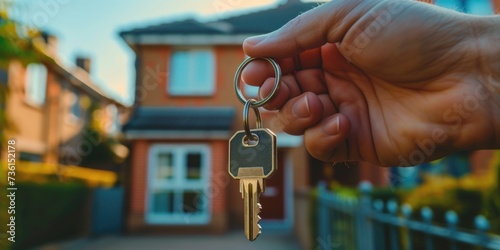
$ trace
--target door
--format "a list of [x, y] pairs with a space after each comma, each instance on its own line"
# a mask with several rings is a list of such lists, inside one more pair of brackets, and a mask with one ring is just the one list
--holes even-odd
[[260, 212], [260, 216], [263, 221], [281, 221], [285, 220], [285, 204], [286, 200], [285, 196], [286, 192], [285, 185], [285, 169], [284, 158], [285, 150], [278, 150], [278, 169], [272, 177], [265, 180], [265, 192], [261, 194], [260, 198], [260, 202], [262, 206], [262, 211]]

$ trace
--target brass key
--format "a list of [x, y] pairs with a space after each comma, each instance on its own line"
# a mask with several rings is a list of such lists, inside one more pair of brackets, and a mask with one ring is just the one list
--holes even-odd
[[[261, 118], [258, 108], [264, 105], [272, 99], [279, 91], [281, 80], [281, 70], [277, 62], [271, 58], [247, 58], [241, 63], [236, 72], [234, 79], [234, 88], [238, 99], [244, 104], [243, 115], [244, 130], [239, 131], [235, 133], [229, 142], [229, 174], [234, 178], [240, 180], [240, 191], [244, 200], [244, 229], [246, 237], [251, 241], [255, 240], [261, 232], [259, 212], [262, 208], [259, 202], [260, 193], [264, 192], [265, 188], [265, 178], [269, 178], [277, 168], [276, 135], [270, 130], [265, 128], [261, 128]], [[252, 61], [259, 59], [268, 61], [274, 69], [275, 75], [275, 84], [270, 94], [260, 100], [248, 99], [245, 98], [239, 86], [241, 75], [245, 66]], [[254, 111], [256, 116], [257, 128], [250, 130], [248, 123], [248, 114], [251, 107]]]
[[244, 200], [244, 229], [246, 237], [251, 241], [255, 240], [261, 232], [261, 228], [259, 224], [260, 218], [258, 214], [262, 208], [259, 202], [260, 193], [264, 192], [265, 188], [265, 178], [269, 177], [273, 174], [277, 167], [276, 137], [274, 133], [268, 129], [263, 128], [251, 129], [252, 140], [249, 140], [244, 129], [235, 133], [229, 142], [229, 172], [233, 178], [240, 180], [240, 191]]

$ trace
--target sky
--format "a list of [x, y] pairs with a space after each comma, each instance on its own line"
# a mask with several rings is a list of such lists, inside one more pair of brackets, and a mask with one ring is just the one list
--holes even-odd
[[114, 98], [126, 104], [131, 104], [133, 100], [134, 70], [133, 65], [135, 58], [133, 51], [123, 42], [118, 33], [123, 30], [191, 17], [195, 17], [201, 20], [208, 20], [221, 18], [255, 9], [268, 8], [287, 0], [141, 0], [13, 0], [15, 8], [10, 11], [17, 19], [58, 36], [58, 51], [63, 60], [73, 62], [78, 55], [91, 58], [91, 73], [96, 83]]

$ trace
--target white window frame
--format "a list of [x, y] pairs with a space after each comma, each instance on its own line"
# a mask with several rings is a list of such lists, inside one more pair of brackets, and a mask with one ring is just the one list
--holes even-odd
[[[201, 225], [209, 223], [211, 216], [210, 173], [211, 166], [211, 154], [210, 147], [205, 144], [154, 144], [149, 148], [148, 163], [148, 179], [146, 191], [146, 210], [145, 219], [146, 223], [151, 224], [180, 225]], [[179, 211], [172, 213], [157, 213], [152, 210], [155, 206], [153, 196], [156, 191], [170, 191], [177, 192], [181, 194], [186, 191], [200, 191], [204, 194], [200, 197], [202, 205], [200, 213], [196, 214], [186, 213]], [[162, 153], [173, 153], [173, 178], [159, 181], [156, 177], [158, 162], [158, 156]], [[186, 178], [186, 155], [193, 152], [202, 154], [201, 164], [201, 178], [196, 180], [190, 180]], [[182, 195], [178, 194], [174, 196], [174, 210], [181, 210], [183, 202]]]
[[[215, 55], [213, 49], [206, 47], [200, 48], [177, 48], [173, 50], [168, 67], [169, 74], [167, 88], [167, 94], [174, 96], [212, 96], [216, 90], [216, 85], [215, 81], [216, 75], [216, 64]], [[198, 62], [194, 61], [194, 53], [199, 53], [202, 52], [206, 52], [209, 56], [209, 62], [203, 66], [208, 67], [208, 75], [202, 78], [207, 81], [204, 84], [210, 85], [205, 89], [198, 89], [199, 83], [196, 79], [198, 72], [197, 73]], [[181, 73], [182, 75], [187, 72], [185, 79], [176, 77], [178, 69], [175, 68], [180, 65], [174, 65], [174, 59], [175, 53], [187, 52], [189, 55], [188, 64], [179, 66], [186, 70]]]
[[25, 101], [32, 105], [40, 106], [44, 105], [46, 97], [47, 77], [48, 73], [45, 65], [38, 63], [31, 63], [26, 67], [25, 78]]

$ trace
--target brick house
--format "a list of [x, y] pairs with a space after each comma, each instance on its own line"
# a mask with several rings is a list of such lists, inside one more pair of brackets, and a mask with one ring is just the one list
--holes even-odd
[[[201, 22], [191, 19], [170, 22], [124, 31], [119, 34], [136, 54], [136, 107], [130, 121], [124, 127], [124, 133], [131, 146], [131, 162], [129, 172], [127, 229], [132, 232], [223, 232], [230, 226], [241, 226], [243, 221], [243, 201], [239, 192], [238, 181], [233, 180], [227, 173], [227, 141], [235, 131], [243, 129], [242, 116], [243, 105], [237, 100], [233, 87], [233, 79], [236, 69], [245, 58], [241, 45], [244, 39], [250, 36], [271, 32], [301, 13], [313, 8], [317, 3], [305, 3], [295, 0], [291, 0], [276, 7], [208, 22]], [[261, 110], [264, 125], [278, 134], [278, 172], [266, 182], [266, 191], [261, 197], [262, 210], [260, 223], [265, 229], [274, 228], [284, 230], [292, 230], [296, 214], [294, 210], [294, 193], [315, 184], [321, 177], [323, 169], [331, 169], [331, 165], [315, 161], [309, 156], [302, 143], [302, 137], [287, 135], [275, 127], [274, 112]], [[383, 183], [384, 169], [359, 169], [353, 172], [357, 181], [362, 176], [377, 183]], [[257, 97], [257, 88], [245, 86], [243, 90], [247, 97]]]
[[[44, 33], [32, 40], [33, 48], [17, 48], [18, 44], [11, 38], [7, 36], [1, 38], [9, 42], [6, 49], [10, 48], [19, 50], [31, 55], [29, 59], [15, 54], [6, 58], [2, 58], [0, 68], [0, 81], [7, 97], [2, 100], [2, 113], [7, 119], [2, 122], [4, 139], [16, 139], [16, 156], [18, 163], [23, 161], [54, 164], [81, 165], [83, 158], [93, 152], [103, 138], [98, 137], [94, 134], [86, 134], [85, 130], [93, 119], [97, 120], [106, 135], [117, 136], [121, 128], [120, 118], [124, 122], [129, 109], [111, 97], [97, 86], [90, 75], [90, 60], [86, 58], [78, 58], [74, 65], [67, 65], [60, 60], [56, 52], [57, 41], [56, 37]], [[7, 152], [6, 148], [2, 148], [1, 157], [5, 160]], [[122, 145], [119, 150], [123, 157], [127, 156]]]

